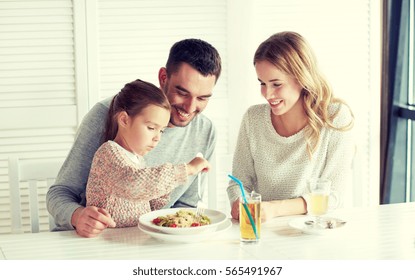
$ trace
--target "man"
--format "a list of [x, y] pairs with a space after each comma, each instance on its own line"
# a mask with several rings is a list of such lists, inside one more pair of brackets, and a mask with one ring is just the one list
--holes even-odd
[[[221, 73], [221, 59], [216, 49], [207, 42], [197, 39], [185, 39], [174, 44], [170, 51], [166, 66], [160, 69], [158, 75], [160, 86], [166, 94], [172, 106], [169, 126], [165, 131], [157, 147], [144, 157], [148, 166], [160, 165], [166, 162], [177, 163], [189, 162], [200, 151], [209, 162], [213, 153], [216, 142], [216, 133], [212, 122], [205, 116], [200, 114], [206, 107], [215, 85]], [[114, 227], [115, 223], [105, 209], [90, 206], [85, 208], [85, 191], [92, 160], [95, 152], [102, 143], [105, 123], [111, 99], [107, 99], [96, 104], [85, 117], [80, 126], [74, 143], [65, 162], [62, 167], [54, 184], [47, 193], [47, 206], [57, 225], [57, 230], [66, 230], [75, 229], [79, 235], [86, 237], [95, 237], [108, 227]], [[195, 207], [198, 201], [197, 179], [194, 177], [189, 179], [187, 184], [177, 188], [170, 194], [170, 201], [165, 207]]]

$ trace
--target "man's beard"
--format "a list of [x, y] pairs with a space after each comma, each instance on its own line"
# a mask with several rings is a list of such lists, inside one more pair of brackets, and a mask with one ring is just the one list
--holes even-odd
[[[173, 116], [174, 115], [179, 114], [176, 108], [172, 103], [171, 106], [171, 114], [169, 122], [170, 123], [169, 126], [180, 127], [185, 127], [190, 124], [193, 119], [196, 115], [195, 115], [185, 123], [178, 121], [176, 122]], [[170, 96], [169, 92], [168, 94], [169, 82], [167, 82], [164, 87], [163, 90], [165, 92], [166, 96]], [[184, 111], [184, 110], [180, 108], [180, 110]], [[169, 101], [170, 103], [170, 100]]]
[[193, 115], [190, 119], [185, 122], [179, 121], [175, 121], [174, 117], [172, 117], [173, 113], [175, 116], [176, 114], [179, 115], [176, 108], [172, 106], [172, 111], [170, 119], [170, 124], [176, 127], [185, 127], [189, 125], [193, 120], [196, 115]]

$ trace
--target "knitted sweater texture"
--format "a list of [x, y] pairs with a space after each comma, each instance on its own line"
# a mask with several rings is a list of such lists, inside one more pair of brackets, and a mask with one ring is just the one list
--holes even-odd
[[[75, 209], [86, 205], [86, 187], [94, 154], [103, 143], [103, 137], [108, 110], [112, 97], [110, 97], [97, 103], [87, 114], [82, 121], [71, 149], [53, 185], [47, 193], [47, 207], [57, 226], [54, 230], [74, 230], [71, 219]], [[211, 120], [202, 114], [198, 114], [186, 127], [180, 127], [166, 128], [157, 146], [149, 153], [144, 156], [147, 166], [151, 167], [162, 165], [167, 162], [177, 164], [190, 161], [198, 152], [202, 153], [207, 160], [211, 162], [216, 140], [216, 130]], [[177, 207], [196, 207], [198, 200], [198, 184], [197, 175], [187, 177], [187, 182], [174, 189], [169, 196], [169, 202], [162, 208]], [[207, 179], [207, 175], [202, 175], [202, 184]]]
[[[263, 201], [281, 200], [302, 197], [307, 201], [308, 192], [306, 186], [307, 179], [318, 177], [324, 177], [332, 180], [332, 189], [338, 191], [341, 199], [344, 195], [344, 191], [351, 187], [351, 166], [355, 148], [352, 131], [341, 131], [326, 127], [321, 130], [320, 141], [311, 159], [309, 157], [305, 138], [307, 126], [297, 133], [288, 137], [280, 136], [275, 130], [271, 122], [271, 112], [268, 104], [261, 104], [250, 107], [245, 114], [242, 121], [233, 160], [232, 173], [243, 182], [245, 190], [249, 192], [254, 191], [260, 193]], [[338, 112], [333, 124], [337, 127], [343, 127], [351, 122], [351, 113], [345, 105], [334, 104], [329, 107], [329, 112]], [[230, 180], [227, 191], [231, 205], [240, 195], [240, 189], [234, 182]]]
[[140, 215], [156, 210], [160, 209], [166, 205], [168, 201], [168, 194], [177, 186], [186, 183], [187, 179], [186, 165], [184, 163], [175, 165], [168, 163], [158, 166], [150, 168], [145, 168], [143, 164], [144, 160], [142, 158], [136, 162], [129, 158], [125, 150], [116, 143], [112, 141], [108, 141], [101, 145], [94, 156], [88, 181], [86, 191], [86, 195], [87, 205], [99, 207], [106, 209], [116, 223], [118, 227], [123, 227], [136, 226]]

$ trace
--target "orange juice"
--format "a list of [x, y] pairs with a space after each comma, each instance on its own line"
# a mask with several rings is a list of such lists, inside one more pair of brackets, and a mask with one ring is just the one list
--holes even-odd
[[312, 193], [311, 196], [311, 205], [310, 214], [314, 216], [318, 216], [326, 214], [328, 209], [328, 201], [329, 197], [328, 194], [322, 193]]
[[[257, 241], [253, 228], [244, 206], [242, 202], [240, 202], [240, 214], [239, 218], [240, 224], [241, 240], [244, 241]], [[259, 239], [260, 236], [261, 220], [260, 209], [261, 211], [260, 202], [261, 201], [249, 201], [248, 199], [248, 204], [246, 205], [251, 215], [256, 227], [256, 231]]]

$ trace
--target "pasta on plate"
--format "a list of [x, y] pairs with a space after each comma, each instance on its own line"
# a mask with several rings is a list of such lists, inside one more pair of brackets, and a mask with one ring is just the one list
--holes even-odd
[[206, 215], [202, 215], [201, 218], [197, 218], [195, 213], [193, 211], [185, 210], [180, 210], [173, 214], [169, 214], [165, 216], [159, 216], [152, 220], [153, 224], [163, 227], [176, 227], [181, 228], [194, 227], [208, 225], [211, 223], [210, 219]]

